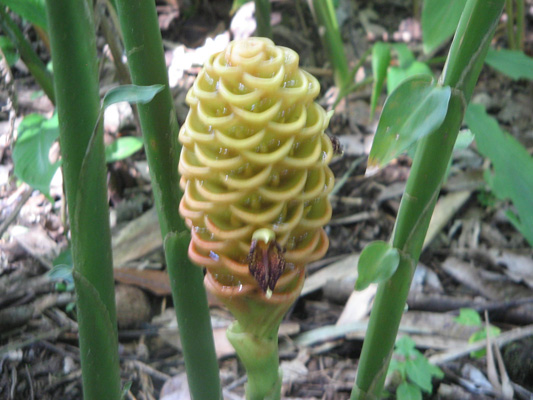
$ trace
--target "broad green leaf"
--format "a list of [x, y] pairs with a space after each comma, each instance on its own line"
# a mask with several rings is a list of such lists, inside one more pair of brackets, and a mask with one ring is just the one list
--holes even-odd
[[47, 30], [47, 23], [45, 1], [43, 0], [0, 0], [0, 3], [10, 8], [10, 10], [21, 16], [29, 22], [33, 24], [37, 25], [46, 30]]
[[50, 163], [49, 156], [50, 149], [52, 145], [58, 137], [59, 131], [57, 114], [49, 120], [38, 114], [30, 114], [23, 119], [18, 128], [18, 137], [13, 152], [14, 172], [17, 177], [31, 186], [44, 194], [48, 194], [50, 183], [61, 162]]
[[397, 54], [399, 67], [403, 69], [407, 69], [415, 60], [414, 54], [409, 48], [407, 44], [402, 42], [403, 43], [395, 43], [391, 45]]
[[370, 119], [373, 118], [378, 99], [385, 79], [387, 74], [387, 70], [389, 66], [391, 57], [390, 52], [390, 47], [388, 44], [381, 42], [374, 43], [372, 50], [372, 66], [374, 82], [371, 99], [371, 106]]
[[113, 104], [121, 102], [127, 102], [135, 104], [139, 103], [144, 104], [148, 103], [154, 98], [156, 94], [160, 92], [164, 89], [164, 85], [157, 84], [149, 86], [125, 85], [119, 86], [109, 90], [104, 97], [103, 102], [103, 107], [104, 109]]
[[357, 290], [363, 290], [372, 283], [378, 283], [386, 280], [392, 276], [398, 267], [400, 260], [400, 255], [397, 249], [393, 248], [389, 243], [382, 241], [374, 241], [365, 247], [360, 256], [358, 264], [358, 276], [355, 288]]
[[396, 400], [422, 400], [422, 394], [420, 390], [417, 386], [407, 382], [402, 382], [398, 387], [396, 394]]
[[424, 52], [428, 53], [434, 50], [447, 40], [452, 37], [456, 29], [467, 0], [449, 0], [445, 1], [439, 0], [424, 0], [423, 10], [422, 11], [421, 22]]
[[368, 168], [383, 167], [417, 141], [435, 131], [443, 122], [447, 112], [451, 91], [449, 87], [437, 86], [429, 76], [415, 76], [403, 82], [388, 98], [383, 109], [369, 157]]
[[432, 382], [431, 384], [432, 377], [430, 371], [428, 367], [428, 362], [422, 354], [417, 357], [406, 361], [406, 370], [407, 376], [411, 382], [415, 384], [424, 391], [428, 393], [432, 393]]
[[143, 147], [143, 142], [141, 138], [135, 137], [121, 137], [105, 147], [106, 162], [109, 163], [117, 161], [122, 160], [132, 155]]
[[405, 68], [399, 67], [390, 67], [387, 72], [387, 92], [389, 95], [403, 82], [409, 78], [418, 75], [425, 75], [433, 77], [432, 71], [427, 64], [417, 61], [413, 61], [409, 66]]
[[515, 50], [501, 49], [499, 50], [489, 49], [485, 62], [493, 68], [515, 80], [522, 79], [526, 79], [533, 80], [533, 58], [526, 55], [521, 51]]
[[485, 178], [495, 196], [501, 199], [510, 199], [517, 211], [517, 215], [514, 221], [516, 227], [533, 247], [533, 188], [533, 158], [523, 146], [509, 134], [501, 130], [496, 120], [489, 116], [482, 105], [470, 105], [466, 110], [465, 120], [474, 134], [479, 152], [492, 161], [492, 169], [485, 172]]
[[18, 61], [19, 57], [19, 55], [16, 48], [12, 42], [8, 37], [4, 36], [0, 36], [0, 47], [4, 55], [9, 66], [11, 67]]
[[454, 146], [454, 151], [466, 149], [471, 144], [474, 139], [474, 134], [468, 129], [463, 129], [465, 130], [460, 130]]
[[469, 308], [462, 308], [458, 317], [454, 318], [454, 321], [462, 325], [467, 326], [482, 326], [482, 322], [478, 312], [473, 309]]

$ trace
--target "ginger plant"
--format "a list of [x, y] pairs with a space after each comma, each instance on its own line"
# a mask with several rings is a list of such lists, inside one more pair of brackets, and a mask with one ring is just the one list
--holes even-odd
[[298, 67], [299, 55], [290, 49], [276, 46], [267, 38], [251, 38], [232, 42], [225, 51], [212, 55], [207, 61], [186, 98], [191, 110], [178, 136], [182, 146], [179, 168], [184, 194], [180, 203], [180, 212], [191, 230], [192, 238], [188, 253], [193, 262], [207, 269], [205, 284], [208, 290], [220, 299], [237, 319], [228, 329], [227, 335], [248, 373], [246, 395], [249, 400], [280, 398], [281, 376], [279, 371], [277, 334], [282, 318], [298, 296], [303, 285], [305, 264], [323, 257], [328, 247], [328, 239], [322, 227], [330, 220], [332, 210], [327, 196], [333, 188], [334, 176], [327, 165], [333, 154], [330, 138], [323, 133], [330, 117], [314, 100], [319, 92], [319, 84], [315, 78]]

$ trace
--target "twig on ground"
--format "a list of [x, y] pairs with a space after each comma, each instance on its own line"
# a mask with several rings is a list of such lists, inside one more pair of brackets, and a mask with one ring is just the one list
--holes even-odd
[[356, 223], [360, 222], [374, 219], [378, 217], [378, 212], [374, 211], [365, 211], [358, 213], [344, 217], [337, 218], [330, 221], [329, 226], [333, 226], [340, 225]]
[[35, 399], [35, 397], [33, 385], [33, 381], [30, 373], [28, 364], [25, 365], [25, 370], [28, 382], [28, 384], [30, 391], [30, 399], [33, 400]]
[[9, 226], [17, 217], [20, 211], [24, 205], [29, 199], [32, 195], [33, 189], [25, 184], [26, 187], [20, 198], [19, 202], [13, 210], [5, 219], [0, 226], [0, 237], [2, 236]]
[[[429, 362], [435, 365], [441, 365], [467, 355], [474, 351], [477, 351], [484, 348], [486, 345], [485, 341], [483, 340], [463, 347], [436, 354], [428, 358]], [[523, 327], [514, 329], [503, 333], [493, 340], [494, 345], [498, 346], [502, 346], [506, 344], [529, 336], [533, 336], [533, 324]]]
[[163, 382], [168, 381], [166, 380], [171, 379], [171, 376], [159, 371], [148, 365], [138, 360], [132, 360], [131, 363], [132, 366], [149, 375]]
[[8, 352], [26, 347], [41, 340], [54, 338], [58, 336], [63, 332], [68, 330], [68, 327], [60, 327], [52, 330], [39, 333], [32, 337], [28, 339], [20, 341], [12, 342], [0, 347], [0, 357], [8, 353]]

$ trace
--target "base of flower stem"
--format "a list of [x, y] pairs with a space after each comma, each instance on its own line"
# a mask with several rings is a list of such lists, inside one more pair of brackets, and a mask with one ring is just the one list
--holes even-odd
[[234, 321], [230, 326], [226, 332], [228, 339], [235, 349], [239, 358], [247, 371], [248, 381], [246, 385], [246, 400], [281, 400], [281, 395], [282, 373], [279, 367], [278, 344], [278, 338], [277, 333], [279, 326], [272, 332], [263, 338], [244, 331], [238, 321]]

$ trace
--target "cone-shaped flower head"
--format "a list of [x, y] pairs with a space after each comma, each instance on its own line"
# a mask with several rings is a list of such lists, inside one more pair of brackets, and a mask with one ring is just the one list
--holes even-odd
[[[237, 317], [248, 310], [236, 305], [241, 297], [260, 299], [266, 306], [284, 303], [290, 305], [298, 295], [303, 283], [303, 269], [306, 264], [322, 257], [327, 250], [328, 240], [322, 228], [331, 218], [331, 206], [327, 197], [334, 184], [333, 174], [327, 165], [332, 156], [332, 145], [324, 131], [329, 119], [325, 111], [314, 100], [319, 92], [319, 84], [313, 76], [298, 68], [298, 54], [287, 48], [275, 46], [272, 41], [262, 38], [251, 38], [230, 43], [227, 49], [210, 57], [187, 95], [190, 112], [178, 136], [183, 146], [179, 167], [184, 194], [179, 209], [193, 233], [188, 256], [196, 263], [207, 268], [206, 286], [228, 304]], [[261, 232], [274, 232], [265, 237]]]

